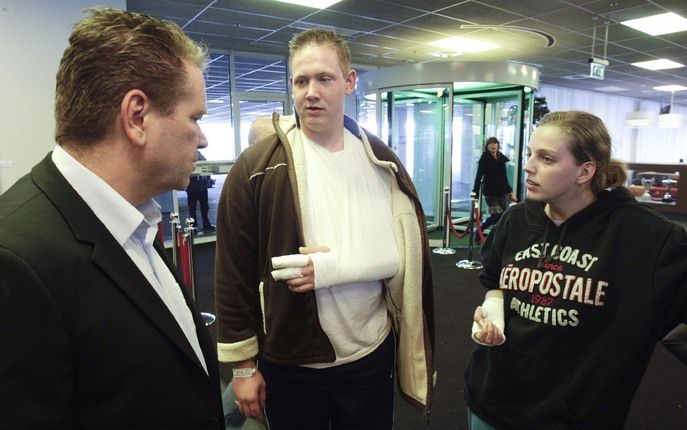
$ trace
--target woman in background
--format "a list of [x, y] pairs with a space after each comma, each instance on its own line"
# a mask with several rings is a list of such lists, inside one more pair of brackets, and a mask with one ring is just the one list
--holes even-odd
[[484, 185], [482, 191], [488, 206], [489, 216], [481, 226], [481, 230], [484, 230], [491, 226], [496, 224], [501, 215], [508, 207], [508, 199], [517, 203], [517, 198], [512, 193], [512, 189], [508, 181], [506, 173], [506, 163], [510, 160], [498, 150], [500, 143], [496, 137], [489, 137], [485, 143], [484, 151], [479, 159], [477, 172], [473, 189], [474, 194], [478, 197], [483, 179]]
[[465, 372], [466, 396], [472, 430], [485, 429], [569, 430], [622, 429], [631, 403], [657, 342], [680, 322], [687, 322], [687, 232], [654, 210], [637, 202], [632, 194], [622, 186], [626, 178], [625, 165], [610, 158], [611, 140], [602, 120], [587, 112], [553, 112], [544, 117], [530, 141], [526, 172], [527, 200], [508, 209], [481, 249], [484, 267], [479, 280], [488, 291], [483, 305], [474, 312], [473, 339], [482, 345], [473, 354]]

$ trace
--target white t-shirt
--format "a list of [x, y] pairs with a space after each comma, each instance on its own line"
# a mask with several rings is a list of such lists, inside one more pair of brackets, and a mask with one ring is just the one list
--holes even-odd
[[315, 269], [316, 294], [320, 323], [333, 345], [337, 357], [334, 363], [317, 364], [311, 367], [327, 367], [356, 361], [376, 349], [388, 335], [391, 325], [383, 295], [382, 280], [397, 274], [400, 266], [393, 228], [391, 204], [391, 174], [371, 162], [362, 143], [346, 129], [344, 136], [344, 149], [333, 153], [313, 142], [301, 133], [304, 152], [307, 190], [305, 239], [308, 246], [328, 246], [331, 252], [311, 255]]

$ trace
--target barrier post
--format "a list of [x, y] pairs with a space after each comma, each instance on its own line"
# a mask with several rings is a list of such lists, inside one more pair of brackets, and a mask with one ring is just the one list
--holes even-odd
[[[194, 218], [186, 218], [186, 226], [184, 229], [184, 237], [187, 241], [188, 249], [187, 255], [188, 261], [188, 266], [190, 285], [193, 299], [197, 304], [195, 280], [194, 257], [193, 249], [194, 243], [194, 235], [196, 230]], [[208, 312], [200, 312], [202, 318], [206, 326], [213, 324], [217, 317], [213, 314]]]
[[178, 259], [179, 248], [178, 237], [178, 232], [180, 228], [179, 221], [179, 215], [174, 212], [170, 212], [170, 219], [172, 242], [172, 260], [175, 267], [179, 268]]
[[452, 222], [449, 191], [449, 187], [445, 186], [443, 190], [444, 204], [445, 212], [444, 216], [445, 222], [444, 229], [444, 233], [442, 241], [442, 247], [433, 249], [432, 252], [436, 254], [445, 255], [451, 255], [456, 253], [456, 250], [450, 247], [450, 239], [451, 229], [449, 223], [453, 223]]
[[470, 193], [471, 201], [471, 208], [469, 216], [469, 221], [468, 226], [466, 230], [469, 234], [468, 251], [468, 258], [465, 260], [461, 260], [455, 264], [458, 268], [472, 270], [476, 269], [480, 269], [483, 267], [481, 263], [477, 261], [472, 260], [473, 249], [474, 233], [474, 214], [477, 209], [478, 201], [475, 193]]

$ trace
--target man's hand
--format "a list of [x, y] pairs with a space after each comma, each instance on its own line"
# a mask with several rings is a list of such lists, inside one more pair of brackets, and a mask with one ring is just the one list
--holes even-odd
[[315, 287], [315, 274], [314, 265], [309, 255], [321, 252], [329, 252], [329, 248], [325, 246], [315, 246], [311, 247], [299, 247], [300, 254], [294, 254], [275, 257], [272, 258], [272, 264], [274, 269], [271, 273], [274, 281], [284, 281], [291, 292], [302, 293], [313, 291]]
[[[266, 384], [262, 375], [258, 370], [255, 374], [249, 377], [236, 377], [232, 378], [232, 389], [236, 400], [235, 401], [240, 411], [244, 416], [252, 418], [264, 423], [265, 419], [263, 414], [266, 398]], [[238, 365], [235, 367], [251, 367], [255, 365], [251, 360], [251, 364], [244, 364]]]
[[[301, 277], [293, 278], [286, 281], [286, 283], [290, 291], [298, 293], [303, 293], [313, 291], [315, 287], [315, 272], [313, 263], [311, 258], [309, 258], [308, 263], [305, 267], [301, 268]], [[329, 252], [329, 248], [325, 246], [314, 246], [310, 247], [299, 247], [300, 254], [307, 255], [319, 252]]]

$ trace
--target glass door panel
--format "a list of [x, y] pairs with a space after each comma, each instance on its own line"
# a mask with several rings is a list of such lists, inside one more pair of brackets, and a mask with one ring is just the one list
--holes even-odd
[[392, 100], [390, 136], [391, 145], [412, 177], [426, 216], [427, 224], [430, 229], [436, 228], [441, 219], [442, 207], [443, 166], [444, 132], [445, 112], [443, 108], [444, 94], [448, 91], [444, 88], [401, 90], [392, 92]]
[[487, 114], [485, 124], [485, 139], [491, 136], [497, 137], [500, 142], [500, 151], [510, 160], [506, 167], [508, 180], [515, 191], [516, 189], [516, 167], [519, 161], [519, 144], [520, 128], [519, 121], [521, 113], [519, 110], [521, 105], [520, 98], [516, 95], [510, 97], [491, 100], [487, 103], [486, 110]]
[[[520, 187], [519, 174], [519, 167], [521, 150], [522, 116], [521, 107], [523, 102], [522, 91], [518, 90], [505, 91], [465, 94], [460, 95], [461, 99], [456, 98], [457, 101], [480, 103], [483, 107], [483, 119], [481, 126], [474, 122], [474, 127], [481, 127], [481, 132], [474, 132], [474, 139], [472, 143], [471, 175], [470, 190], [474, 184], [478, 161], [484, 149], [483, 144], [486, 139], [493, 136], [499, 139], [501, 152], [509, 159], [506, 169], [507, 178], [516, 196]], [[481, 198], [480, 211], [484, 218], [487, 214], [488, 209], [485, 200]], [[456, 104], [454, 102], [454, 113]]]
[[[490, 136], [495, 136], [501, 141], [501, 150], [510, 160], [507, 169], [508, 179], [515, 193], [522, 187], [520, 183], [523, 133], [528, 123], [524, 115], [530, 113], [521, 111], [526, 94], [521, 87], [491, 88], [479, 91], [453, 87], [382, 90], [368, 94], [358, 102], [358, 119], [364, 126], [377, 132], [397, 154], [413, 179], [425, 213], [429, 231], [445, 226], [444, 214], [446, 209], [444, 189], [450, 187], [450, 207], [452, 221], [467, 224], [471, 207], [470, 194], [473, 188], [478, 162], [483, 150], [484, 141]], [[488, 209], [483, 202], [482, 214]]]
[[474, 160], [479, 159], [482, 150], [484, 115], [484, 102], [454, 97], [453, 110], [453, 137], [452, 160], [452, 185], [451, 208], [452, 218], [468, 219], [470, 208], [470, 194], [472, 190], [476, 173], [477, 164]]
[[370, 93], [358, 99], [357, 116], [357, 121], [359, 125], [378, 136], [381, 136], [377, 122], [377, 93]]
[[281, 101], [268, 101], [246, 100], [239, 100], [239, 116], [240, 120], [239, 125], [239, 130], [241, 145], [241, 151], [245, 150], [248, 146], [248, 135], [251, 125], [256, 118], [266, 117], [270, 118], [273, 112], [277, 112], [282, 116], [284, 113], [284, 103]]

